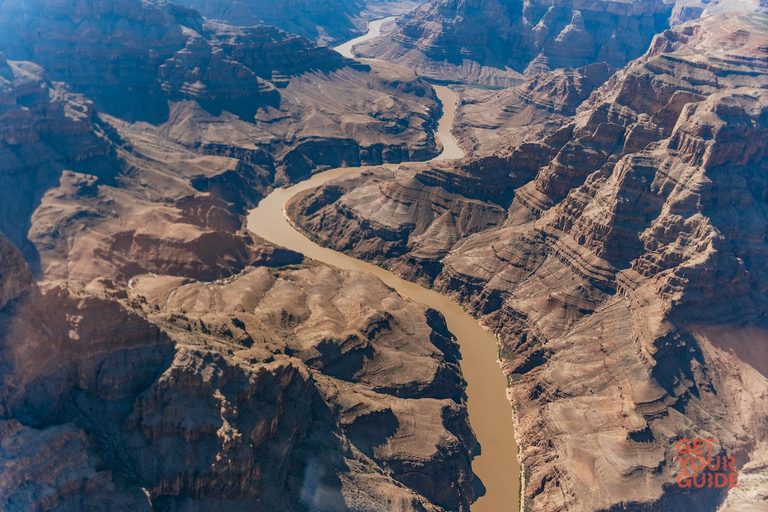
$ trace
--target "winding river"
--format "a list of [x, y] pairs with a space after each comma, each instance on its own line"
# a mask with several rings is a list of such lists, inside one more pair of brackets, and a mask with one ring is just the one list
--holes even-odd
[[[451, 332], [457, 337], [462, 357], [461, 366], [464, 378], [467, 382], [468, 410], [470, 421], [481, 447], [481, 454], [473, 459], [473, 472], [479, 477], [487, 491], [471, 506], [472, 512], [518, 511], [519, 470], [511, 409], [506, 396], [506, 379], [497, 364], [497, 346], [495, 337], [480, 327], [476, 320], [455, 303], [443, 295], [400, 278], [384, 269], [316, 244], [294, 229], [285, 217], [284, 204], [299, 192], [317, 187], [337, 177], [371, 168], [366, 167], [332, 169], [313, 175], [310, 179], [287, 188], [276, 189], [249, 212], [247, 226], [254, 233], [272, 242], [301, 253], [310, 258], [342, 269], [367, 272], [373, 274], [402, 295], [441, 311]], [[434, 160], [459, 159], [464, 156], [451, 132], [458, 96], [446, 86], [434, 86], [443, 107], [443, 116], [439, 122], [438, 135], [445, 149]], [[339, 52], [348, 57], [353, 57], [352, 48], [363, 41], [378, 36], [381, 26], [392, 18], [369, 23], [369, 33], [337, 48]], [[390, 168], [397, 165], [387, 164]]]

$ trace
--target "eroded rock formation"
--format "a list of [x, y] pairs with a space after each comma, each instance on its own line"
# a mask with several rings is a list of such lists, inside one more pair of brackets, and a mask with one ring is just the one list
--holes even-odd
[[653, 36], [673, 24], [719, 10], [766, 11], [768, 6], [758, 1], [718, 2], [683, 1], [678, 3], [664, 0], [569, 0], [558, 2], [550, 0], [433, 0], [401, 18], [397, 29], [357, 48], [360, 55], [379, 58], [406, 65], [424, 76], [440, 80], [503, 86], [517, 85], [527, 76], [561, 68], [576, 68], [602, 61], [618, 69], [644, 53]]
[[[500, 338], [500, 363], [509, 379], [525, 478], [523, 496], [529, 510], [590, 510], [637, 509], [714, 510], [725, 498], [726, 490], [683, 490], [674, 482], [680, 468], [674, 443], [681, 438], [716, 438], [716, 453], [732, 455], [750, 474], [768, 442], [764, 411], [768, 402], [768, 375], [766, 371], [768, 283], [766, 231], [768, 227], [766, 138], [768, 127], [768, 17], [761, 15], [715, 16], [676, 27], [656, 37], [647, 52], [599, 87], [559, 129], [511, 148], [505, 156], [374, 172], [334, 182], [297, 198], [288, 210], [296, 223], [323, 243], [379, 263], [407, 277], [427, 283], [469, 305]], [[729, 496], [729, 503], [757, 503], [761, 491], [750, 490]]]
[[43, 67], [51, 81], [62, 81], [94, 102], [99, 111], [129, 122], [144, 121], [151, 123], [167, 138], [208, 154], [231, 156], [285, 175], [284, 180], [304, 175], [317, 165], [353, 165], [361, 161], [372, 163], [426, 158], [437, 153], [436, 142], [431, 132], [441, 109], [431, 88], [406, 69], [365, 66], [342, 58], [338, 53], [272, 27], [233, 27], [204, 21], [197, 12], [164, 1], [140, 2], [132, 0], [121, 2], [83, 1], [74, 6], [68, 2], [5, 2], [0, 11], [0, 46], [8, 59], [31, 61]]
[[0, 2], [0, 239], [0, 509], [12, 511], [85, 510], [466, 510], [474, 497], [470, 463], [476, 441], [468, 423], [456, 346], [440, 314], [399, 296], [376, 279], [303, 262], [301, 255], [262, 241], [243, 228], [244, 214], [277, 183], [301, 179], [317, 167], [428, 157], [439, 150], [431, 129], [441, 110], [431, 88], [406, 69], [359, 65], [302, 38], [268, 27], [235, 28], [206, 22], [194, 11], [161, 1], [83, 2]]
[[[470, 461], [474, 438], [468, 426], [454, 344], [439, 313], [403, 299], [375, 278], [318, 267], [273, 272], [262, 266], [216, 284], [163, 275], [137, 275], [127, 290], [101, 278], [77, 290], [57, 284], [38, 289], [24, 270], [3, 272], [2, 289], [15, 291], [0, 313], [3, 370], [2, 419], [3, 440], [0, 502], [5, 510], [154, 509], [239, 510], [252, 507], [270, 509], [435, 510], [464, 508], [472, 498]], [[11, 265], [21, 257], [4, 245], [3, 265]]]
[[214, 20], [221, 20], [233, 25], [246, 26], [264, 24], [278, 27], [289, 32], [301, 35], [323, 44], [329, 45], [343, 42], [358, 36], [365, 32], [368, 20], [382, 18], [407, 12], [421, 4], [423, 0], [367, 0], [363, 1], [343, 0], [281, 0], [276, 2], [272, 0], [182, 0], [180, 3], [198, 11], [207, 18]]

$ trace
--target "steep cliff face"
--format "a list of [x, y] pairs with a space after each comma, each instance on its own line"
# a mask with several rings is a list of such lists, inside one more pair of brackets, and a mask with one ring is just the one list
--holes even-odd
[[31, 287], [33, 282], [31, 274], [22, 256], [16, 249], [4, 236], [0, 235], [0, 275], [4, 276], [0, 284], [0, 311], [4, 309], [10, 302], [20, 297], [25, 291]]
[[[0, 11], [0, 46], [8, 59], [32, 61], [44, 68], [51, 80], [64, 82], [93, 101], [100, 111], [127, 121], [146, 121], [162, 127], [164, 134], [193, 148], [230, 156], [234, 147], [254, 161], [280, 167], [299, 165], [301, 169], [285, 171], [295, 177], [318, 165], [339, 165], [365, 158], [372, 161], [397, 160], [404, 157], [420, 159], [437, 153], [436, 142], [430, 134], [440, 107], [430, 87], [402, 68], [374, 69], [345, 60], [337, 53], [271, 27], [235, 27], [205, 22], [197, 12], [160, 0], [149, 2], [130, 0], [122, 2], [4, 2]], [[322, 143], [335, 148], [323, 154], [315, 145]], [[282, 161], [294, 149], [298, 155]]]
[[768, 7], [762, 2], [722, 2], [712, 5], [696, 2], [678, 6], [674, 1], [656, 0], [569, 0], [561, 3], [548, 0], [433, 0], [399, 20], [397, 30], [358, 47], [357, 51], [364, 56], [377, 57], [409, 66], [421, 75], [441, 80], [504, 86], [518, 84], [526, 76], [560, 68], [577, 68], [602, 61], [617, 68], [638, 57], [646, 50], [653, 36], [674, 23], [696, 18], [711, 11], [728, 10], [764, 12]]
[[108, 144], [101, 129], [97, 125], [96, 115], [92, 103], [81, 95], [74, 94], [63, 84], [52, 82], [41, 67], [32, 63], [7, 61], [0, 53], [0, 162], [0, 197], [3, 207], [0, 211], [0, 229], [11, 241], [20, 246], [29, 254], [35, 252], [26, 242], [26, 235], [30, 225], [29, 218], [37, 205], [44, 190], [54, 185], [63, 168], [71, 163], [101, 156], [108, 152]]
[[361, 35], [366, 30], [366, 20], [382, 18], [407, 12], [421, 4], [423, 0], [367, 0], [363, 1], [343, 0], [282, 0], [277, 2], [268, 0], [238, 0], [234, 1], [212, 0], [182, 0], [180, 3], [198, 11], [207, 18], [214, 20], [221, 20], [233, 25], [247, 26], [261, 24], [272, 25], [286, 31], [304, 36], [325, 45], [337, 44]]
[[[10, 59], [0, 55], [0, 342], [0, 509], [12, 511], [85, 510], [466, 510], [473, 497], [471, 461], [475, 440], [468, 423], [456, 347], [439, 314], [404, 299], [375, 279], [303, 264], [301, 255], [269, 244], [243, 229], [243, 214], [277, 183], [301, 179], [317, 166], [430, 156], [438, 149], [431, 128], [440, 110], [431, 88], [407, 70], [360, 66], [306, 40], [268, 27], [237, 28], [204, 22], [196, 12], [160, 1], [0, 2], [0, 46]], [[13, 245], [23, 246], [27, 262]]]
[[[564, 126], [537, 141], [518, 144], [506, 156], [427, 168], [402, 169], [387, 177], [380, 173], [330, 185], [298, 199], [289, 209], [297, 223], [330, 245], [373, 259], [411, 278], [422, 280], [470, 305], [499, 336], [501, 365], [509, 377], [526, 480], [523, 497], [532, 509], [599, 510], [631, 506], [685, 510], [714, 509], [725, 497], [725, 491], [686, 492], [674, 483], [680, 469], [674, 444], [678, 438], [706, 437], [716, 439], [718, 452], [735, 456], [740, 465], [764, 449], [768, 436], [758, 410], [765, 410], [768, 385], [765, 363], [766, 342], [768, 197], [765, 193], [768, 168], [764, 142], [767, 128], [768, 20], [764, 15], [714, 16], [669, 30], [655, 38], [649, 50], [597, 89]], [[494, 195], [477, 196], [461, 190], [477, 180], [495, 181]], [[472, 226], [465, 221], [467, 211], [483, 212]]]

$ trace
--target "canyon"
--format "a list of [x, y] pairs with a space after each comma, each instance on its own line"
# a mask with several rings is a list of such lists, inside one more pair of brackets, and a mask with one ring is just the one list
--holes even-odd
[[[590, 510], [637, 509], [714, 510], [725, 498], [725, 491], [712, 489], [692, 493], [677, 486], [676, 439], [700, 437], [718, 439], [717, 451], [732, 455], [744, 466], [751, 458], [758, 465], [766, 443], [766, 285], [766, 90], [768, 19], [764, 15], [721, 14], [681, 25], [656, 37], [645, 53], [588, 94], [579, 94], [559, 105], [560, 127], [539, 126], [504, 151], [454, 162], [409, 165], [331, 181], [321, 188], [295, 197], [287, 208], [293, 222], [320, 243], [374, 263], [454, 298], [480, 317], [483, 325], [500, 337], [500, 363], [509, 380], [524, 479], [523, 504], [526, 510]], [[728, 510], [757, 509], [762, 490], [745, 492]], [[583, 86], [584, 70], [579, 77], [558, 73], [538, 79]], [[504, 94], [521, 102], [523, 88], [505, 90]], [[531, 104], [547, 106], [547, 96], [539, 94]]]
[[[485, 492], [472, 505], [472, 511], [511, 509], [517, 508], [519, 489], [516, 484], [520, 475], [516, 464], [517, 448], [512, 435], [514, 430], [508, 402], [505, 394], [506, 382], [496, 364], [497, 349], [496, 338], [481, 328], [475, 318], [445, 296], [399, 278], [386, 270], [314, 244], [309, 238], [313, 233], [297, 231], [287, 220], [292, 215], [284, 210], [286, 203], [335, 178], [374, 172], [373, 166], [358, 169], [338, 168], [315, 174], [308, 180], [290, 187], [276, 190], [259, 203], [258, 207], [249, 213], [248, 226], [253, 232], [269, 241], [299, 252], [312, 259], [346, 270], [361, 271], [375, 276], [403, 296], [431, 307], [444, 315], [448, 329], [456, 339], [461, 358], [461, 370], [466, 382], [467, 408], [479, 446], [472, 460], [472, 468], [476, 486], [478, 477]], [[438, 162], [460, 158], [463, 154], [450, 133], [456, 99], [455, 94], [446, 87], [435, 86], [446, 113], [441, 120], [439, 132], [445, 150], [432, 161]]]
[[222, 21], [231, 25], [247, 26], [263, 24], [277, 27], [283, 30], [303, 36], [324, 45], [338, 44], [367, 32], [367, 22], [391, 16], [404, 14], [420, 5], [423, 0], [280, 0], [276, 2], [271, 0], [182, 0], [180, 3], [199, 12], [208, 19]]
[[514, 86], [539, 73], [557, 69], [576, 68], [600, 62], [619, 68], [644, 53], [654, 36], [675, 24], [718, 12], [768, 12], [768, 4], [760, 0], [725, 0], [721, 1], [677, 0], [567, 0], [554, 2], [547, 0], [431, 0], [398, 20], [397, 30], [360, 47], [360, 56], [378, 58], [408, 66], [422, 76], [441, 81], [480, 84], [487, 86]]
[[0, 219], [0, 430], [0, 507], [6, 510], [467, 510], [475, 495], [471, 462], [477, 441], [469, 423], [456, 343], [439, 311], [403, 298], [373, 277], [320, 265], [293, 251], [273, 245], [245, 228], [245, 214], [275, 187], [303, 179], [318, 168], [430, 158], [442, 150], [435, 133], [442, 108], [433, 89], [407, 69], [348, 60], [332, 50], [269, 26], [235, 27], [208, 21], [192, 10], [162, 1], [83, 2], [0, 2], [0, 170], [2, 215]]
[[[325, 0], [312, 2], [118, 0], [0, 0], [0, 508], [11, 511], [88, 510], [195, 511], [256, 510], [336, 511], [627, 510], [762, 510], [765, 504], [768, 443], [768, 208], [768, 19], [764, 0], [593, 1], [439, 0], [411, 2]], [[681, 489], [676, 444], [682, 437], [715, 439], [715, 453], [734, 457], [740, 477], [738, 489]]]

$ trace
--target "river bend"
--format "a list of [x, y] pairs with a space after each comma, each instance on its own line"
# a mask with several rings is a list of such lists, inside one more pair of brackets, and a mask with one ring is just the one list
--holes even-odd
[[[477, 321], [460, 306], [441, 294], [400, 278], [387, 270], [314, 243], [299, 232], [285, 219], [284, 204], [299, 192], [315, 188], [338, 177], [378, 166], [358, 167], [337, 168], [315, 174], [309, 179], [289, 187], [276, 189], [259, 203], [258, 207], [249, 212], [247, 224], [248, 229], [266, 240], [301, 253], [307, 257], [342, 269], [367, 272], [376, 276], [404, 296], [438, 310], [444, 315], [449, 329], [455, 335], [460, 346], [462, 372], [467, 384], [467, 406], [471, 425], [481, 446], [481, 453], [473, 459], [472, 469], [486, 487], [486, 493], [471, 506], [472, 512], [516, 511], [518, 507], [519, 469], [511, 408], [506, 395], [506, 379], [497, 364], [497, 345], [495, 337], [481, 328]], [[458, 95], [445, 86], [434, 86], [443, 107], [443, 115], [439, 122], [438, 135], [444, 149], [433, 161], [460, 158], [465, 156], [451, 133]], [[378, 35], [382, 26], [388, 19], [369, 23], [369, 33], [336, 49], [345, 56], [351, 57], [354, 45]], [[392, 169], [395, 164], [385, 164]]]

